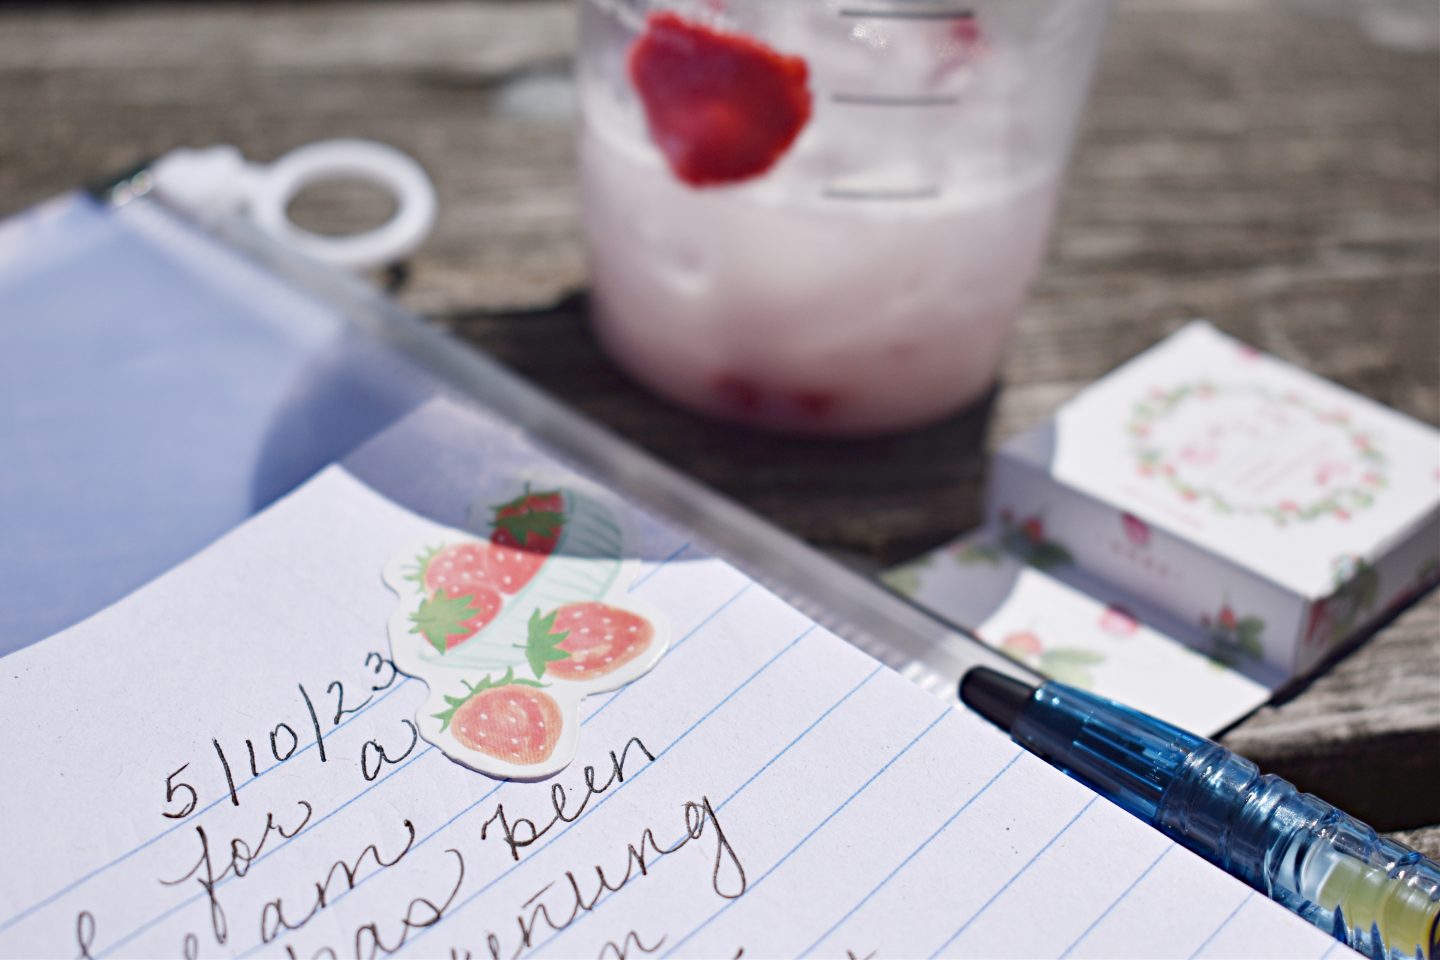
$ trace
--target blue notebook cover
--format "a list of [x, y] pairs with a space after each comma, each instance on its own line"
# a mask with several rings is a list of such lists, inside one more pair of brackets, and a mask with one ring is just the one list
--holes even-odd
[[358, 333], [333, 308], [290, 287], [237, 252], [149, 203], [115, 208], [77, 191], [0, 222], [0, 656], [81, 620], [154, 578], [434, 394], [436, 387], [421, 370]]

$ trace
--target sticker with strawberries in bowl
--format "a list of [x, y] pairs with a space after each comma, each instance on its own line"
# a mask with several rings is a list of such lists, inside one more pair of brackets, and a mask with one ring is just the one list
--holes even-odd
[[572, 760], [578, 746], [580, 702], [587, 696], [621, 687], [649, 671], [670, 645], [668, 622], [654, 608], [627, 594], [638, 564], [624, 509], [609, 494], [571, 477], [557, 482], [523, 481], [479, 502], [487, 505], [474, 512], [476, 533], [438, 526], [434, 535], [393, 557], [384, 578], [401, 600], [388, 625], [393, 660], [400, 671], [426, 682], [430, 694], [416, 715], [421, 735], [456, 761], [490, 776], [534, 780], [558, 772]]

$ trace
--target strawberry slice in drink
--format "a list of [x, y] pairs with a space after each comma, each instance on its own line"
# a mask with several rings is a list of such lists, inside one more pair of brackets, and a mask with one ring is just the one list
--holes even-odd
[[803, 59], [779, 52], [748, 36], [716, 30], [666, 11], [650, 13], [646, 27], [630, 51], [627, 70], [643, 105], [651, 137], [679, 179], [692, 186], [724, 185], [753, 178], [769, 170], [791, 146], [811, 116], [811, 96], [808, 86], [808, 67]]
[[513, 595], [531, 581], [557, 546], [565, 521], [563, 494], [559, 490], [532, 492], [528, 487], [518, 497], [494, 507], [493, 530], [489, 549], [484, 556], [484, 571], [488, 579], [505, 594]]

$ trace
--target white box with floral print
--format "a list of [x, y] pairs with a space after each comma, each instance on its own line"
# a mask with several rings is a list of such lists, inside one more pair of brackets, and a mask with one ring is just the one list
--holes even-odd
[[1181, 637], [1217, 659], [1291, 675], [1302, 673], [1440, 580], [1440, 431], [1237, 342], [1204, 322], [1194, 322], [1083, 391], [1047, 422], [1007, 442], [996, 457], [989, 485], [987, 518], [1008, 548], [1041, 569], [1071, 566], [1112, 585], [1193, 626]]

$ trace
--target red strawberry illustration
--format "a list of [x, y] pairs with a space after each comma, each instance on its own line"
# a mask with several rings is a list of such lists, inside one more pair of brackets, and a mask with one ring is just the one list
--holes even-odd
[[1136, 546], [1142, 547], [1148, 544], [1150, 537], [1150, 529], [1146, 523], [1130, 513], [1124, 513], [1121, 518], [1123, 529], [1128, 540]]
[[1025, 537], [1034, 543], [1040, 543], [1044, 542], [1045, 536], [1045, 530], [1043, 522], [1039, 517], [1031, 517], [1025, 521], [1022, 527], [1022, 531]]
[[493, 586], [485, 568], [488, 546], [480, 542], [468, 542], [444, 547], [421, 556], [417, 561], [418, 571], [417, 579], [427, 597], [432, 597], [442, 592], [451, 596], [474, 593], [480, 587]]
[[1234, 630], [1237, 624], [1237, 619], [1233, 611], [1226, 605], [1219, 611], [1217, 623], [1226, 630]]
[[537, 677], [549, 672], [552, 676], [567, 680], [580, 680], [606, 675], [635, 659], [649, 647], [654, 635], [654, 628], [646, 618], [636, 613], [596, 601], [569, 603], [543, 616], [537, 610], [530, 619], [526, 656]]
[[1039, 655], [1042, 650], [1042, 645], [1038, 636], [1030, 630], [1008, 634], [1001, 643], [1001, 650], [1014, 657], [1020, 658]]
[[522, 494], [511, 500], [495, 506], [490, 548], [484, 559], [484, 573], [504, 594], [515, 594], [533, 579], [556, 546], [565, 521], [563, 495], [558, 491], [531, 492], [528, 486]]
[[1116, 636], [1130, 636], [1139, 629], [1139, 622], [1125, 609], [1116, 605], [1110, 605], [1103, 611], [1099, 623], [1102, 630]]
[[488, 549], [485, 544], [467, 543], [448, 546], [419, 559], [418, 581], [426, 595], [415, 613], [411, 614], [411, 633], [420, 634], [441, 654], [469, 639], [491, 622], [500, 611], [504, 599], [487, 578], [483, 566]]
[[1326, 599], [1321, 599], [1314, 604], [1310, 611], [1303, 641], [1306, 646], [1328, 639], [1333, 629], [1333, 618]]
[[450, 708], [434, 715], [442, 721], [442, 731], [449, 729], [460, 744], [467, 748], [513, 764], [532, 765], [545, 761], [553, 751], [559, 738], [563, 723], [559, 705], [537, 682], [513, 678], [513, 671], [509, 671], [496, 683], [487, 677], [476, 685], [466, 684], [469, 693], [463, 697], [444, 697]]
[[650, 13], [645, 30], [629, 52], [628, 72], [643, 105], [652, 138], [678, 178], [691, 186], [728, 184], [758, 176], [772, 167], [792, 144], [811, 116], [811, 96], [807, 86], [808, 68], [803, 58], [782, 54], [752, 38], [703, 26], [666, 11]]

